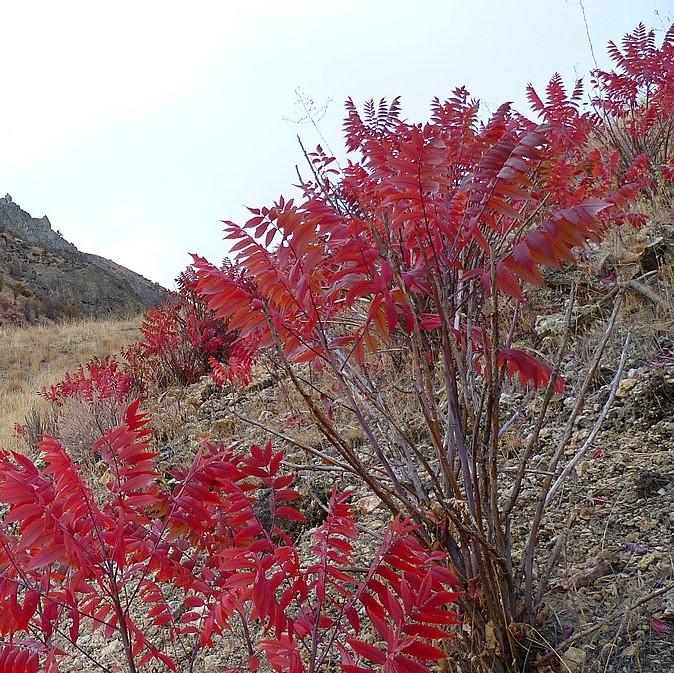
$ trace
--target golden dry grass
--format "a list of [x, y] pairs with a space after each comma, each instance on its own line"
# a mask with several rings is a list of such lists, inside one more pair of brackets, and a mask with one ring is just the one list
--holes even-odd
[[92, 358], [114, 354], [123, 346], [137, 340], [141, 317], [131, 319], [85, 320], [56, 324], [25, 327], [0, 327], [0, 448], [20, 449], [20, 443], [14, 435], [14, 424], [22, 422], [31, 409], [46, 410], [49, 405], [36, 393], [43, 387], [59, 381], [66, 371], [71, 371]]

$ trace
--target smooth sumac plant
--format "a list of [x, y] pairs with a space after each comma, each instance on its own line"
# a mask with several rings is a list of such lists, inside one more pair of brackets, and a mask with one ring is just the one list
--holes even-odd
[[177, 277], [178, 291], [163, 304], [149, 310], [146, 314], [140, 329], [141, 335], [139, 342], [126, 349], [124, 353], [129, 368], [138, 384], [144, 388], [153, 385], [164, 387], [171, 385], [184, 385], [193, 383], [208, 372], [210, 360], [228, 361], [233, 335], [229, 333], [226, 323], [205, 305], [194, 290], [196, 280], [193, 271], [189, 269]]
[[655, 191], [667, 184], [671, 186], [674, 176], [674, 24], [665, 32], [661, 45], [657, 44], [654, 30], [648, 30], [642, 22], [630, 33], [623, 37], [620, 47], [610, 41], [607, 52], [615, 65], [614, 71], [597, 69], [592, 73], [594, 86], [592, 102], [602, 120], [601, 131], [607, 141], [620, 152], [622, 171], [633, 170], [650, 190]]
[[75, 371], [66, 373], [61, 381], [41, 389], [40, 395], [51, 404], [51, 412], [43, 416], [36, 411], [26, 419], [24, 438], [28, 445], [34, 449], [44, 432], [57, 435], [73, 455], [88, 461], [90, 445], [105, 431], [117, 426], [123, 418], [124, 412], [136, 389], [135, 378], [116, 357], [108, 356], [103, 358], [94, 358], [84, 366], [79, 366]]
[[[628, 207], [642, 186], [619, 171], [619, 151], [596, 143], [601, 118], [581, 111], [582, 83], [568, 93], [560, 77], [554, 76], [543, 100], [531, 86], [528, 96], [542, 123], [535, 123], [503, 104], [485, 124], [478, 121], [479, 104], [461, 87], [447, 101], [434, 100], [430, 121], [418, 124], [402, 121], [399, 103], [368, 103], [362, 115], [349, 100], [344, 130], [351, 160], [342, 168], [320, 148], [307, 155], [312, 178], [302, 181], [300, 199], [279, 199], [272, 207], [250, 208], [252, 217], [245, 223], [226, 222], [225, 235], [240, 276], [234, 277], [195, 255], [199, 292], [209, 306], [239, 334], [236, 344], [256, 344], [257, 354], [287, 375], [335, 453], [340, 467], [361, 479], [394, 514], [403, 512], [418, 524], [417, 535], [426, 547], [446, 550], [465, 589], [462, 601], [472, 623], [456, 647], [455, 666], [469, 670], [518, 670], [535, 660], [518, 624], [535, 620], [547, 581], [549, 565], [536, 548], [547, 505], [564, 475], [563, 455], [597, 363], [591, 367], [561, 440], [545, 467], [548, 474], [533, 489], [533, 514], [526, 524], [527, 538], [514, 547], [511, 530], [523, 498], [524, 479], [554, 394], [564, 392], [560, 369], [566, 346], [573, 296], [568, 301], [567, 332], [551, 362], [533, 355], [521, 344], [524, 334], [521, 316], [529, 285], [545, 285], [545, 272], [574, 265], [576, 250], [600, 242], [609, 228], [630, 219]], [[527, 429], [514, 473], [502, 471], [503, 437], [508, 429]], [[512, 418], [505, 418], [500, 399], [515, 382], [532, 391]], [[341, 431], [340, 422], [360, 427], [367, 450], [363, 450]], [[600, 358], [607, 339], [603, 340], [595, 356]]]
[[[334, 489], [325, 521], [314, 533], [312, 551], [304, 554], [284, 529], [284, 522], [302, 520], [303, 516], [292, 504], [300, 496], [292, 487], [293, 477], [280, 471], [285, 454], [267, 445], [242, 453], [206, 444], [187, 467], [165, 480], [151, 445], [151, 433], [136, 401], [128, 407], [122, 425], [105, 433], [91, 449], [108, 465], [109, 477], [104, 493], [88, 484], [64, 447], [54, 438], [44, 437], [39, 462], [18, 453], [0, 454], [0, 606], [0, 672], [56, 671], [62, 658], [78, 654], [97, 670], [192, 670], [208, 648], [223, 652], [223, 667], [229, 670], [319, 671], [339, 665], [347, 673], [381, 669], [403, 673], [426, 673], [428, 664], [447, 656], [442, 648], [458, 618], [448, 607], [456, 598], [457, 577], [447, 568], [445, 553], [428, 551], [418, 542], [412, 522], [399, 517], [389, 526], [369, 556], [354, 558], [359, 535], [347, 494]], [[119, 642], [119, 660], [99, 660], [97, 649], [88, 647], [81, 635], [101, 629], [106, 640]], [[258, 516], [262, 503], [268, 516]]]
[[61, 407], [69, 400], [75, 400], [93, 405], [106, 400], [123, 403], [127, 401], [133, 387], [133, 378], [119, 363], [114, 357], [105, 357], [101, 359], [94, 358], [84, 366], [80, 366], [76, 371], [66, 373], [61, 381], [44, 388], [40, 391], [41, 396], [55, 406]]

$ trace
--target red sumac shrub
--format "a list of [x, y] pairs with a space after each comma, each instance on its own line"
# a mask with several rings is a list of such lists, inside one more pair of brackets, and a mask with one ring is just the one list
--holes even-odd
[[[601, 242], [610, 226], [643, 219], [629, 210], [645, 183], [639, 165], [622, 170], [623, 148], [600, 142], [608, 123], [600, 115], [583, 111], [581, 81], [569, 91], [559, 75], [554, 75], [541, 96], [532, 85], [526, 90], [536, 119], [529, 119], [504, 103], [483, 123], [478, 103], [461, 87], [448, 98], [432, 102], [430, 119], [419, 124], [402, 119], [398, 100], [366, 103], [362, 112], [349, 99], [344, 126], [349, 159], [340, 165], [320, 147], [308, 154], [310, 179], [301, 179], [299, 196], [250, 210], [247, 222], [225, 221], [225, 233], [238, 274], [231, 274], [194, 255], [198, 292], [211, 309], [238, 333], [232, 349], [242, 348], [249, 362], [266, 349], [267, 359], [295, 389], [316, 425], [339, 458], [339, 468], [356, 475], [394, 513], [404, 511], [419, 523], [418, 535], [428, 547], [446, 549], [473, 605], [465, 604], [472, 621], [455, 661], [458, 670], [524, 671], [532, 653], [512, 636], [520, 622], [534, 622], [546, 584], [546, 561], [536, 553], [538, 537], [553, 480], [568, 447], [557, 448], [535, 495], [535, 514], [525, 525], [529, 532], [519, 566], [513, 560], [512, 532], [526, 474], [554, 395], [564, 391], [561, 369], [570, 331], [567, 326], [553, 363], [527, 349], [525, 309], [530, 285], [544, 286], [546, 275], [575, 265], [577, 251]], [[618, 64], [627, 70], [647, 52], [659, 62], [645, 65], [658, 76], [656, 110], [669, 110], [671, 31], [659, 52], [641, 29]], [[528, 438], [514, 472], [503, 469], [502, 435], [511, 423]], [[523, 404], [510, 419], [503, 418], [502, 393], [514, 384], [541, 390], [535, 405]], [[216, 380], [232, 380], [232, 367], [213, 363]], [[346, 425], [360, 429], [366, 448], [348, 439]], [[570, 294], [565, 325], [571, 320], [574, 294]], [[479, 666], [467, 653], [483, 652]], [[572, 429], [578, 414], [577, 408], [568, 420]], [[642, 109], [638, 93], [631, 109]], [[623, 114], [620, 106], [611, 108], [610, 115]], [[422, 442], [410, 427], [422, 428]], [[596, 352], [601, 359], [605, 339]], [[399, 387], [391, 380], [404, 377]]]
[[[35, 463], [19, 453], [0, 453], [0, 605], [0, 635], [8, 642], [0, 652], [0, 670], [35, 671], [39, 660], [43, 670], [53, 673], [61, 657], [82, 651], [95, 663], [98, 654], [81, 643], [82, 632], [103, 629], [106, 640], [116, 639], [127, 671], [135, 671], [151, 664], [173, 670], [192, 671], [202, 652], [213, 647], [226, 648], [228, 670], [256, 670], [259, 666], [296, 673], [319, 670], [339, 660], [345, 673], [377, 669], [402, 673], [427, 673], [427, 663], [447, 656], [437, 643], [449, 638], [458, 616], [447, 607], [455, 600], [457, 579], [447, 568], [445, 554], [424, 550], [411, 523], [398, 517], [384, 533], [362, 570], [354, 572], [354, 544], [359, 536], [347, 494], [333, 491], [326, 520], [315, 532], [311, 552], [302, 552], [284, 529], [284, 521], [302, 521], [303, 515], [291, 504], [300, 496], [292, 487], [293, 477], [280, 471], [284, 454], [268, 445], [242, 453], [206, 444], [189, 466], [173, 475], [170, 486], [164, 481], [144, 418], [136, 401], [127, 408], [123, 424], [105, 433], [91, 449], [106, 464], [110, 476], [103, 494], [93, 489], [58, 440], [46, 436], [40, 446], [41, 460]], [[270, 516], [260, 519], [257, 513], [261, 497]]]
[[107, 400], [120, 403], [127, 402], [133, 383], [133, 378], [119, 363], [114, 357], [107, 356], [101, 359], [95, 357], [84, 367], [80, 366], [74, 373], [67, 372], [61, 382], [42, 388], [40, 395], [57, 407], [61, 407], [68, 400], [75, 400], [92, 405]]
[[210, 310], [194, 291], [195, 279], [192, 271], [188, 270], [180, 275], [177, 280], [179, 291], [165, 303], [148, 311], [141, 326], [141, 341], [124, 350], [125, 356], [131, 370], [140, 384], [145, 385], [151, 382], [161, 387], [173, 384], [191, 384], [209, 371], [209, 361], [213, 358], [219, 361], [227, 361], [233, 338], [227, 327], [227, 323]]
[[656, 44], [655, 30], [648, 30], [641, 22], [632, 32], [623, 37], [620, 47], [611, 41], [608, 46], [608, 53], [615, 66], [614, 70], [607, 71], [599, 69], [593, 70], [593, 103], [602, 118], [602, 129], [606, 140], [620, 152], [623, 170], [639, 171], [641, 180], [645, 181], [649, 187], [656, 187], [658, 176], [670, 181], [674, 181], [674, 155], [672, 146], [674, 129], [674, 24], [665, 32], [661, 45]]
[[136, 387], [134, 377], [114, 356], [93, 359], [73, 372], [67, 372], [62, 380], [41, 390], [40, 395], [52, 404], [52, 412], [43, 417], [36, 412], [25, 420], [28, 432], [24, 438], [31, 447], [37, 446], [44, 431], [58, 436], [76, 460], [89, 460], [89, 447], [104, 431], [116, 426], [121, 422], [127, 405]]

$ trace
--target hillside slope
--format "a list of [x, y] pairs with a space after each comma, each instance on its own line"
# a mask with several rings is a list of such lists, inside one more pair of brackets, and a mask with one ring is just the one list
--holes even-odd
[[67, 316], [126, 316], [136, 314], [162, 301], [166, 293], [165, 289], [136, 273], [102, 257], [82, 252], [53, 229], [47, 217], [35, 218], [20, 208], [8, 195], [0, 199], [0, 323], [20, 323], [31, 322], [42, 316], [52, 319]]

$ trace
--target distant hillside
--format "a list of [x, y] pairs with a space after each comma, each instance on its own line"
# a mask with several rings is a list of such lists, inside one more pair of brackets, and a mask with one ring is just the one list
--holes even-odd
[[27, 323], [43, 318], [52, 319], [77, 316], [124, 316], [138, 313], [162, 301], [166, 294], [166, 289], [136, 273], [100, 256], [81, 252], [58, 232], [53, 230], [47, 217], [35, 218], [20, 208], [8, 194], [0, 199], [0, 323]]

